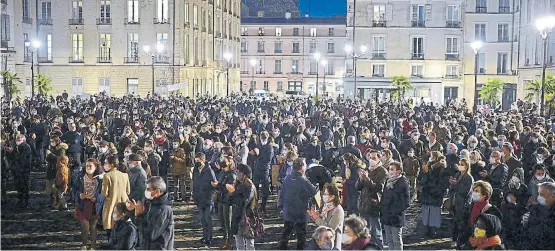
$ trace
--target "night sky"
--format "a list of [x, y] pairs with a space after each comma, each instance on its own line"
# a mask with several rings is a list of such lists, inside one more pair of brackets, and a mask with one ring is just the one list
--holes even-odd
[[301, 17], [308, 11], [310, 12], [310, 16], [315, 17], [330, 17], [336, 15], [346, 15], [346, 2], [348, 1], [342, 0], [299, 0], [300, 4]]

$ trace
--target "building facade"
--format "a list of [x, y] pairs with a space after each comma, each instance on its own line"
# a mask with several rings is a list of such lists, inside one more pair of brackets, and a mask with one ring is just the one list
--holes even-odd
[[[345, 45], [346, 33], [345, 18], [312, 18], [308, 17], [294, 18], [287, 12], [284, 17], [276, 18], [265, 17], [261, 18], [242, 18], [241, 33], [241, 81], [243, 90], [264, 90], [281, 95], [288, 90], [301, 90], [316, 95], [316, 83], [318, 82], [318, 94], [335, 95], [342, 92], [342, 80], [344, 73], [345, 54], [343, 49]], [[314, 54], [320, 54], [321, 58], [317, 61]]]
[[[41, 41], [41, 45], [35, 53], [35, 74], [39, 72], [51, 78], [55, 94], [65, 90], [72, 95], [93, 94], [104, 91], [111, 95], [120, 96], [127, 93], [145, 95], [154, 88], [155, 92], [163, 95], [173, 91], [178, 91], [186, 95], [202, 94], [225, 95], [229, 86], [230, 93], [239, 90], [239, 64], [240, 0], [188, 0], [184, 1], [164, 0], [124, 0], [120, 1], [102, 0], [93, 1], [75, 0], [62, 0], [58, 1], [46, 0], [9, 1], [13, 6], [13, 16], [11, 23], [13, 30], [11, 39], [15, 52], [15, 71], [19, 77], [25, 80], [21, 90], [26, 95], [30, 95], [31, 63], [31, 48], [24, 47], [25, 41], [37, 40]], [[227, 52], [231, 53], [232, 57], [228, 63], [223, 56]], [[142, 49], [148, 44], [151, 49], [148, 53]], [[226, 75], [229, 66], [229, 83]]]
[[[15, 33], [13, 21], [14, 23], [14, 0], [2, 0], [0, 3], [1, 16], [0, 23], [0, 71], [15, 71], [15, 60], [16, 56], [14, 36]], [[4, 88], [0, 88], [0, 96], [4, 96]], [[28, 24], [23, 25], [28, 27]]]

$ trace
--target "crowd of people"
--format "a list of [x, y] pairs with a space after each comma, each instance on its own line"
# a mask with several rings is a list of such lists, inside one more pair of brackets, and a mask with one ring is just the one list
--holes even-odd
[[[509, 111], [469, 110], [464, 100], [443, 105], [423, 102], [383, 102], [322, 98], [253, 100], [247, 94], [222, 97], [146, 96], [109, 97], [102, 93], [85, 99], [70, 98], [66, 93], [57, 97], [38, 96], [28, 99], [2, 103], [2, 201], [6, 199], [7, 184], [14, 184], [18, 197], [18, 207], [28, 207], [30, 174], [32, 170], [45, 171], [46, 191], [51, 209], [72, 210], [81, 227], [82, 249], [174, 249], [174, 219], [172, 207], [175, 201], [193, 202], [196, 206], [202, 229], [201, 244], [214, 246], [213, 216], [218, 218], [222, 241], [221, 250], [255, 250], [255, 239], [264, 234], [264, 221], [270, 209], [278, 208], [283, 218], [283, 232], [277, 248], [287, 249], [290, 238], [296, 238], [296, 249], [325, 250], [402, 250], [407, 211], [412, 206], [419, 207], [420, 226], [426, 238], [451, 237], [455, 248], [463, 249], [552, 249], [555, 245], [555, 118], [538, 116], [536, 105], [520, 102]], [[109, 241], [101, 244], [97, 243], [97, 226], [104, 228]], [[447, 223], [453, 231], [447, 236], [438, 230]], [[317, 225], [313, 235], [306, 237], [311, 225]], [[442, 211], [452, 215], [446, 223]], [[271, 195], [276, 195], [277, 204], [270, 203]]]

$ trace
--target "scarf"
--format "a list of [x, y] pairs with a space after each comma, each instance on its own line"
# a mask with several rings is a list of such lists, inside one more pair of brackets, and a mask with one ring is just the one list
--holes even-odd
[[386, 187], [389, 189], [393, 189], [393, 188], [395, 184], [399, 179], [403, 177], [403, 175], [401, 174], [398, 176], [393, 178], [389, 178], [386, 183]]
[[478, 201], [474, 202], [474, 203], [471, 210], [470, 220], [470, 224], [473, 225], [477, 216], [481, 214], [483, 209], [489, 204], [489, 201], [487, 200], [483, 200], [485, 201]]
[[470, 237], [469, 241], [472, 246], [476, 248], [476, 250], [483, 250], [490, 247], [501, 244], [501, 239], [498, 235], [493, 236], [488, 238], [486, 237], [478, 238], [474, 237]]
[[321, 216], [322, 216], [321, 218], [325, 219], [327, 218], [327, 214], [335, 209], [337, 207], [332, 203], [326, 203], [323, 209], [322, 210]]
[[165, 138], [167, 137], [163, 137], [159, 138], [155, 138], [155, 140], [154, 140], [157, 145], [161, 145], [165, 143], [167, 139]]

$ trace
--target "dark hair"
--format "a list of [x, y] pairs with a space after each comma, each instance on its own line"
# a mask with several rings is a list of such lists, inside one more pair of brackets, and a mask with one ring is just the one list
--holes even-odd
[[340, 198], [340, 193], [339, 189], [336, 184], [330, 183], [326, 183], [324, 187], [328, 194], [334, 196], [333, 203], [336, 206], [340, 204], [341, 203]]
[[395, 161], [391, 163], [390, 162], [390, 166], [394, 166], [396, 169], [397, 170], [401, 170], [399, 171], [403, 172], [403, 167], [401, 163], [396, 161]]
[[367, 225], [367, 221], [362, 218], [355, 215], [352, 215], [348, 217], [350, 218], [345, 219], [344, 224], [344, 225], [349, 227], [357, 237], [365, 237], [369, 235]]
[[118, 168], [119, 166], [119, 161], [116, 155], [110, 155], [105, 158], [105, 163], [106, 163], [113, 166], [113, 167]]
[[205, 154], [201, 152], [199, 152], [195, 154], [195, 158], [196, 158], [200, 159], [204, 161], [206, 158]]
[[129, 217], [129, 215], [130, 211], [128, 210], [125, 202], [120, 202], [115, 205], [115, 207], [117, 210], [119, 212], [125, 215], [125, 217]]
[[[90, 158], [85, 161], [87, 162], [92, 162], [95, 167], [95, 173], [94, 171], [93, 176], [96, 176], [102, 173], [103, 173], [103, 167], [102, 169], [100, 163], [97, 159], [91, 158]], [[86, 167], [82, 169], [83, 175], [87, 174], [86, 173]], [[85, 164], [86, 166], [86, 163]]]
[[302, 170], [302, 168], [306, 166], [305, 158], [298, 158], [294, 160], [293, 165], [293, 169], [294, 171], [298, 171]]
[[247, 177], [247, 178], [251, 179], [252, 177], [252, 170], [250, 166], [244, 164], [240, 164], [237, 166], [237, 170], [240, 174], [241, 173]]

